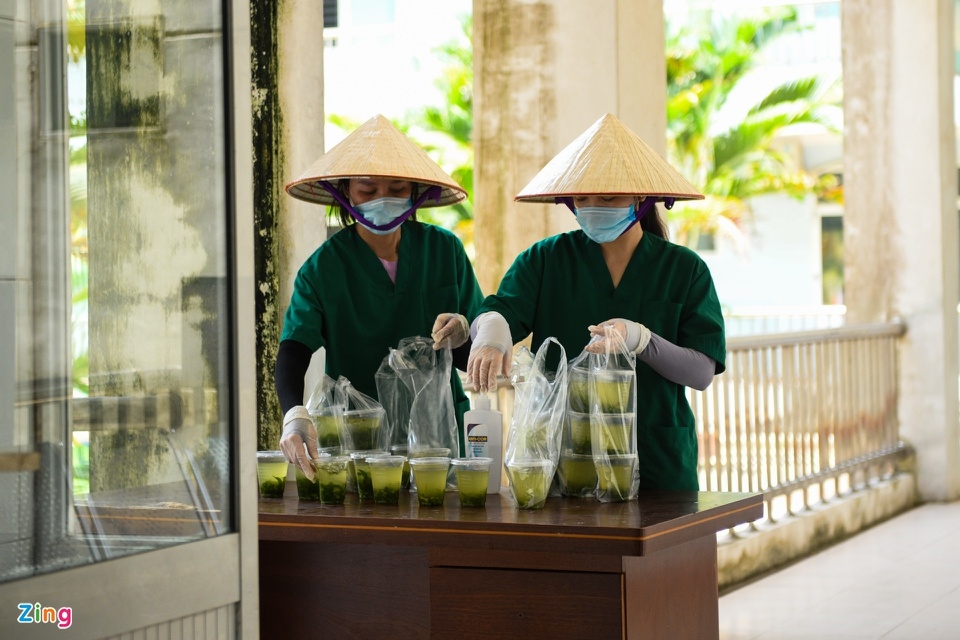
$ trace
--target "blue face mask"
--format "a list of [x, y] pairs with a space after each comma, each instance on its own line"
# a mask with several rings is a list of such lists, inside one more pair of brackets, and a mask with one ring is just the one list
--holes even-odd
[[636, 220], [634, 208], [632, 205], [625, 207], [582, 207], [575, 210], [577, 220], [585, 234], [593, 241], [601, 244], [613, 241], [622, 235]]
[[363, 220], [357, 220], [371, 232], [378, 235], [386, 235], [395, 231], [397, 227], [386, 229], [374, 229], [370, 225], [382, 226], [390, 223], [401, 217], [410, 210], [413, 204], [411, 198], [399, 198], [383, 197], [358, 205], [354, 205], [354, 209], [363, 216], [369, 224], [365, 224]]

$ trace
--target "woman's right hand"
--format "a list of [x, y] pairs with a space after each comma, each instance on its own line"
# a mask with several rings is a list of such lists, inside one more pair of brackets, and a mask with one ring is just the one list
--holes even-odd
[[309, 480], [313, 481], [315, 475], [311, 460], [319, 457], [318, 448], [318, 438], [315, 426], [305, 407], [297, 406], [289, 410], [284, 417], [282, 434], [280, 440], [280, 448], [288, 462], [294, 464]]
[[497, 390], [497, 374], [508, 375], [506, 366], [507, 360], [499, 348], [488, 346], [477, 347], [473, 346], [470, 352], [467, 365], [467, 381], [472, 383], [477, 390], [483, 393]]
[[497, 386], [497, 374], [509, 375], [508, 367], [509, 363], [507, 356], [512, 352], [512, 340], [508, 323], [502, 315], [496, 312], [487, 312], [478, 316], [471, 327], [472, 343], [467, 365], [467, 381], [472, 383], [479, 392], [495, 391]]

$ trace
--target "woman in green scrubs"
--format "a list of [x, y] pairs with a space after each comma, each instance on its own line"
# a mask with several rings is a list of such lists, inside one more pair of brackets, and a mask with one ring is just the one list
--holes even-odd
[[[513, 345], [531, 334], [534, 346], [550, 336], [557, 338], [571, 357], [583, 351], [593, 335], [605, 336], [617, 331], [637, 357], [637, 436], [640, 488], [698, 490], [698, 448], [694, 417], [685, 394], [685, 386], [704, 390], [725, 367], [725, 334], [719, 301], [707, 266], [695, 252], [667, 241], [666, 229], [653, 203], [663, 201], [669, 209], [675, 200], [704, 197], [614, 116], [607, 114], [560, 153], [516, 196], [517, 201], [562, 203], [574, 212], [581, 229], [541, 240], [519, 255], [504, 277], [497, 293], [486, 298], [472, 327], [473, 338], [467, 376], [482, 391], [495, 387], [498, 372], [506, 376]], [[604, 351], [603, 339], [591, 344], [590, 351]]]
[[[403, 338], [431, 333], [437, 349], [448, 344], [453, 347], [454, 363], [463, 370], [469, 353], [469, 321], [475, 317], [483, 298], [470, 263], [459, 239], [447, 230], [415, 221], [416, 209], [457, 203], [467, 196], [462, 188], [383, 116], [376, 116], [356, 130], [285, 188], [293, 196], [310, 202], [338, 206], [343, 229], [324, 242], [299, 269], [284, 320], [275, 371], [275, 383], [284, 418], [280, 445], [287, 458], [312, 479], [313, 473], [307, 457], [317, 457], [317, 432], [303, 403], [305, 375], [313, 353], [322, 347], [326, 350], [326, 373], [332, 377], [346, 376], [357, 390], [376, 399], [375, 373], [389, 350]], [[455, 370], [450, 380], [459, 421], [469, 405]]]

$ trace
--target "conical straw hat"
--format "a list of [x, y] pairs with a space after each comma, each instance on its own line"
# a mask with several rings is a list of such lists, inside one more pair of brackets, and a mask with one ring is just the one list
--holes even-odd
[[359, 127], [315, 162], [299, 177], [285, 186], [286, 191], [295, 198], [326, 205], [337, 204], [329, 192], [320, 185], [321, 181], [335, 182], [343, 178], [381, 177], [402, 179], [442, 187], [439, 203], [429, 197], [420, 208], [450, 205], [466, 199], [466, 191], [448, 175], [418, 146], [412, 142], [384, 116], [376, 115]]
[[658, 199], [704, 199], [700, 193], [656, 152], [611, 114], [606, 114], [553, 158], [516, 196], [515, 201], [554, 203], [556, 197], [599, 194], [652, 196]]

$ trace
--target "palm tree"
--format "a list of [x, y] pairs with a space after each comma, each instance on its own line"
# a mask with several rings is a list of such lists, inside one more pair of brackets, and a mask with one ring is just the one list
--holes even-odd
[[800, 29], [795, 8], [783, 7], [745, 18], [717, 20], [711, 12], [702, 12], [698, 18], [679, 25], [667, 24], [666, 52], [668, 81], [668, 112], [667, 155], [672, 164], [708, 196], [704, 202], [679, 204], [668, 216], [678, 242], [695, 247], [702, 234], [727, 236], [741, 246], [744, 240], [739, 228], [748, 211], [747, 199], [760, 194], [775, 192], [801, 197], [828, 185], [832, 177], [819, 178], [806, 172], [789, 156], [770, 144], [786, 127], [801, 123], [815, 123], [837, 132], [839, 119], [839, 80], [810, 77], [789, 80], [773, 88], [759, 101], [745, 108], [741, 114], [725, 119], [734, 124], [721, 126], [717, 115], [734, 107], [728, 100], [740, 82], [759, 66], [765, 46]]

